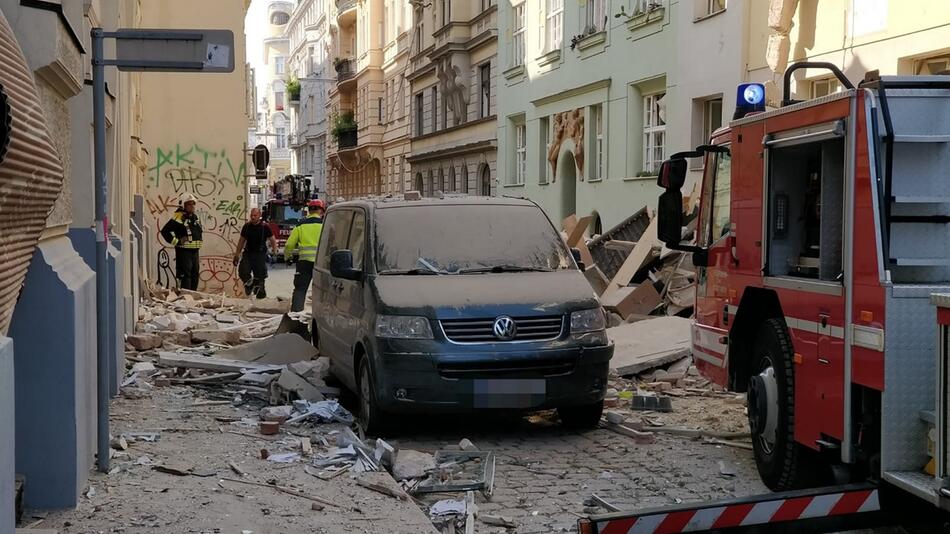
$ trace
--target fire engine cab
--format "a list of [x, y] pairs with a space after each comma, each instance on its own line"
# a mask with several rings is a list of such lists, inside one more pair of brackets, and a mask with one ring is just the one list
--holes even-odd
[[[700, 532], [747, 525], [792, 524], [799, 520], [881, 513], [882, 492], [916, 497], [912, 502], [950, 510], [950, 174], [950, 76], [881, 77], [871, 72], [857, 88], [834, 66], [826, 63], [798, 63], [786, 71], [782, 107], [765, 112], [763, 86], [754, 83], [740, 86], [736, 118], [714, 134], [707, 144], [664, 161], [659, 174], [658, 237], [670, 248], [691, 251], [697, 269], [696, 308], [692, 333], [693, 357], [702, 374], [732, 391], [746, 392], [755, 459], [762, 481], [773, 491], [792, 491], [736, 501], [634, 513], [623, 512], [581, 521], [580, 532]], [[799, 103], [788, 98], [792, 72], [803, 68], [832, 70], [846, 91]], [[682, 194], [689, 158], [704, 158], [699, 207], [694, 242], [686, 246]]]
[[273, 234], [277, 239], [279, 248], [279, 253], [282, 257], [284, 247], [294, 227], [306, 216], [305, 212], [308, 201], [316, 197], [311, 190], [311, 177], [300, 175], [288, 175], [272, 185], [272, 198], [265, 203], [263, 210], [263, 218], [270, 227]]

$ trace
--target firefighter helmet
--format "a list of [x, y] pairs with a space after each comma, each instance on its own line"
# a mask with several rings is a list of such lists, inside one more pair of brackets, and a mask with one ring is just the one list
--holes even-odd
[[319, 199], [315, 199], [308, 202], [307, 206], [310, 210], [317, 209], [324, 210], [326, 209], [324, 201]]
[[188, 194], [183, 197], [182, 202], [183, 205], [189, 203], [195, 203], [197, 202], [197, 198], [192, 194]]

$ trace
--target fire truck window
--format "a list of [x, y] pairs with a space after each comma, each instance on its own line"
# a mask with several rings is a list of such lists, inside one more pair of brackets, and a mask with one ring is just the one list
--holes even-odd
[[772, 276], [787, 276], [828, 281], [840, 281], [841, 277], [844, 161], [844, 139], [835, 139], [787, 147], [774, 147], [769, 150], [769, 225], [768, 274]]
[[729, 234], [731, 227], [730, 211], [731, 197], [731, 155], [727, 153], [717, 153], [715, 162], [716, 166], [714, 181], [714, 190], [712, 214], [712, 226], [711, 243], [714, 243]]

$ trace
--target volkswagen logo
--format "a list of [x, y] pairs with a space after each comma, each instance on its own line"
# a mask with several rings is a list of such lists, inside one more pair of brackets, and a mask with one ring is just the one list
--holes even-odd
[[506, 341], [510, 341], [515, 338], [517, 331], [517, 327], [515, 322], [511, 317], [503, 316], [496, 319], [493, 328], [493, 333], [499, 340]]

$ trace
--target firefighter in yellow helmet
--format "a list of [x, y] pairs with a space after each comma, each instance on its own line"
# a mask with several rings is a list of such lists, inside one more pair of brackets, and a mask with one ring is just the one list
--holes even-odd
[[199, 251], [202, 245], [202, 228], [198, 217], [195, 212], [197, 198], [193, 195], [188, 193], [183, 199], [182, 206], [177, 209], [170, 220], [165, 224], [161, 231], [162, 237], [175, 248], [176, 275], [181, 289], [197, 290], [199, 278]]
[[311, 200], [308, 204], [308, 217], [293, 229], [285, 245], [285, 259], [289, 261], [294, 251], [298, 250], [298, 258], [295, 275], [291, 311], [303, 311], [307, 292], [311, 284], [317, 252], [323, 225], [323, 215], [325, 211], [325, 203], [321, 200]]

